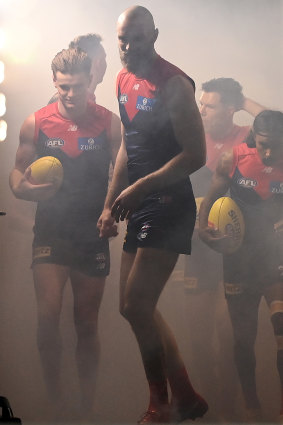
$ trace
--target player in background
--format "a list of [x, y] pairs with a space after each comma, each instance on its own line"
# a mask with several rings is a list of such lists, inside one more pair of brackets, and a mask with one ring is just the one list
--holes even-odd
[[[90, 58], [92, 62], [91, 73], [92, 77], [91, 82], [88, 89], [89, 93], [89, 99], [95, 101], [96, 101], [95, 91], [98, 84], [102, 83], [107, 67], [106, 58], [106, 54], [104, 49], [101, 43], [102, 38], [99, 34], [91, 33], [87, 33], [89, 34], [77, 36], [74, 40], [69, 43], [69, 48], [78, 48], [84, 51]], [[58, 93], [55, 93], [53, 97], [50, 99], [49, 103], [52, 103], [58, 100]]]
[[[258, 320], [258, 306], [263, 295], [270, 309], [271, 319], [277, 344], [277, 366], [281, 384], [281, 416], [283, 412], [283, 266], [283, 234], [282, 230], [283, 208], [283, 112], [266, 110], [257, 115], [247, 141], [235, 147], [221, 156], [214, 174], [210, 188], [200, 207], [199, 220], [199, 234], [202, 240], [213, 249], [223, 254], [224, 288], [234, 335], [234, 350], [235, 362], [242, 388], [247, 411], [247, 420], [255, 422], [261, 420], [260, 403], [257, 395], [255, 373], [256, 362], [254, 349]], [[228, 236], [208, 227], [208, 214], [215, 200], [226, 194], [228, 190], [243, 213], [246, 228], [243, 242], [240, 248], [232, 254], [225, 254], [230, 240]]]
[[[20, 141], [16, 156], [15, 166], [10, 175], [10, 187], [17, 198], [37, 202], [37, 210], [35, 219], [32, 266], [38, 311], [37, 341], [49, 398], [55, 408], [63, 412], [60, 380], [61, 358], [61, 348], [59, 323], [65, 285], [70, 278], [74, 299], [74, 322], [77, 335], [76, 360], [81, 390], [80, 413], [85, 420], [91, 418], [100, 351], [100, 347], [97, 329], [98, 313], [110, 264], [108, 240], [99, 238], [96, 224], [102, 210], [107, 189], [110, 162], [115, 162], [121, 139], [120, 130], [120, 120], [113, 113], [89, 100], [89, 86], [91, 82], [91, 59], [81, 49], [67, 49], [58, 53], [52, 61], [53, 81], [58, 93], [58, 101], [49, 105], [30, 115], [23, 123], [20, 133]], [[64, 171], [64, 181], [58, 192], [52, 184], [33, 185], [30, 180], [30, 166], [34, 159], [49, 155], [54, 156], [61, 161]], [[73, 400], [74, 405], [80, 404]]]
[[[195, 377], [202, 392], [210, 401], [211, 408], [208, 414], [210, 419], [215, 421], [222, 418], [237, 420], [238, 411], [234, 401], [236, 398], [235, 394], [237, 390], [235, 380], [231, 379], [233, 375], [230, 365], [229, 356], [230, 329], [225, 320], [226, 308], [222, 291], [218, 283], [222, 281], [222, 259], [220, 255], [208, 247], [198, 238], [198, 217], [197, 219], [192, 241], [192, 252], [190, 256], [184, 256], [184, 275], [180, 277], [184, 282], [186, 297], [186, 313], [188, 324], [188, 338], [190, 342], [192, 359], [195, 369], [199, 371]], [[249, 133], [251, 126], [240, 126], [235, 123], [235, 116], [238, 111], [244, 111], [254, 117], [265, 108], [254, 101], [244, 96], [242, 88], [239, 82], [231, 78], [215, 78], [202, 83], [202, 90], [199, 102], [199, 108], [205, 131], [207, 150], [207, 158], [205, 166], [191, 175], [191, 180], [198, 208], [202, 199], [206, 194], [211, 182], [212, 175], [221, 154], [244, 141]], [[224, 383], [215, 388], [214, 384], [216, 380]], [[206, 350], [202, 350], [205, 343]], [[229, 385], [225, 383], [229, 378]], [[181, 261], [177, 269], [181, 266]]]
[[[138, 342], [149, 387], [150, 397], [148, 409], [140, 420], [140, 424], [168, 422], [172, 420], [180, 421], [203, 416], [207, 409], [207, 404], [193, 389], [174, 337], [157, 308], [159, 297], [175, 266], [179, 253], [190, 254], [190, 242], [195, 220], [195, 203], [189, 175], [203, 165], [205, 160], [205, 142], [201, 118], [194, 98], [194, 82], [182, 71], [159, 56], [153, 48], [158, 35], [151, 13], [145, 7], [133, 6], [120, 15], [117, 28], [120, 56], [124, 67], [117, 77], [117, 94], [122, 122], [123, 139], [103, 213], [98, 223], [102, 236], [111, 234], [111, 227], [115, 221], [129, 219], [122, 257], [120, 283], [120, 307], [122, 315], [129, 321]], [[173, 399], [170, 407], [168, 398], [168, 382], [171, 388]]]

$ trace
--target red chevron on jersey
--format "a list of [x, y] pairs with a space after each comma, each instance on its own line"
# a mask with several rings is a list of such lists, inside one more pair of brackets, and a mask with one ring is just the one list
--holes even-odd
[[153, 65], [146, 78], [140, 78], [126, 70], [125, 68], [120, 71], [117, 77], [117, 82], [116, 91], [118, 99], [120, 105], [124, 105], [129, 121], [132, 121], [139, 111], [151, 112], [155, 102], [156, 94], [159, 90], [161, 90], [170, 78], [176, 75], [181, 75], [188, 79], [192, 84], [195, 87], [193, 80], [177, 67], [159, 56], [158, 55]]
[[233, 167], [230, 176], [232, 179], [234, 188], [244, 194], [243, 190], [255, 192], [262, 200], [266, 200], [275, 195], [283, 195], [283, 159], [280, 163], [273, 167], [264, 165], [261, 160], [256, 148], [249, 148], [246, 143], [243, 143], [233, 148]]
[[58, 101], [46, 106], [35, 113], [35, 131], [34, 140], [39, 146], [41, 150], [47, 149], [55, 152], [59, 150], [63, 152], [68, 156], [72, 158], [78, 157], [84, 152], [94, 150], [100, 142], [99, 138], [104, 134], [107, 138], [110, 134], [111, 118], [111, 112], [93, 102], [88, 103], [86, 114], [76, 122], [70, 120], [64, 117], [59, 113], [58, 106]]
[[[155, 90], [155, 86], [147, 80], [143, 80], [136, 78], [134, 74], [128, 74], [126, 70], [125, 73], [121, 72], [120, 77], [120, 90], [121, 90], [119, 99], [118, 99], [121, 104], [124, 104], [129, 120], [132, 121], [133, 119], [140, 110], [151, 111], [155, 99], [153, 94]], [[129, 78], [124, 78], [127, 74]]]

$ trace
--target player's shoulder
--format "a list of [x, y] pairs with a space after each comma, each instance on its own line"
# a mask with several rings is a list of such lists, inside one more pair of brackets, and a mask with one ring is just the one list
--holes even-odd
[[246, 142], [243, 142], [233, 147], [233, 154], [239, 157], [253, 156], [256, 155], [257, 151], [257, 149], [253, 147], [249, 147]]
[[47, 118], [57, 114], [58, 112], [58, 104], [57, 102], [46, 105], [35, 112], [35, 116], [38, 118]]
[[88, 104], [88, 110], [90, 115], [95, 115], [93, 116], [104, 118], [112, 116], [112, 112], [108, 109], [92, 101], [89, 101]]
[[169, 80], [176, 79], [182, 77], [189, 81], [192, 85], [195, 90], [195, 84], [194, 80], [181, 69], [177, 66], [166, 60], [160, 56], [158, 56], [155, 65], [155, 70], [156, 74], [158, 77], [161, 85], [166, 84]]
[[131, 75], [134, 79], [134, 74], [131, 74], [126, 68], [122, 68], [117, 74], [116, 80], [117, 82], [117, 84], [119, 84], [125, 80], [125, 79], [130, 77]]

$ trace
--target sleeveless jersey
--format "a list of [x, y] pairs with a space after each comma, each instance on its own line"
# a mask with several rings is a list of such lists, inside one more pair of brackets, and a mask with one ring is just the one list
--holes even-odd
[[[176, 75], [181, 75], [189, 79], [194, 88], [194, 82], [181, 70], [158, 56], [154, 62], [152, 67], [146, 78], [140, 78], [124, 69], [119, 72], [117, 79], [117, 94], [119, 105], [121, 119], [125, 129], [125, 139], [128, 158], [128, 173], [129, 183], [132, 184], [137, 180], [159, 169], [175, 156], [181, 152], [181, 148], [175, 137], [172, 125], [166, 105], [162, 98], [162, 91], [169, 79]], [[189, 177], [163, 190], [161, 194], [176, 193], [185, 193], [192, 192]], [[147, 199], [156, 196], [156, 194], [152, 194]]]
[[212, 139], [208, 133], [205, 134], [206, 139], [207, 153], [207, 158], [206, 165], [199, 170], [192, 174], [191, 179], [195, 195], [198, 197], [202, 197], [205, 196], [210, 186], [212, 175], [216, 168], [219, 159], [222, 153], [226, 152], [230, 150], [234, 147], [245, 141], [250, 131], [250, 126], [242, 126], [234, 125], [232, 130], [230, 134], [225, 138], [220, 140], [216, 140]]
[[64, 177], [62, 185], [54, 197], [46, 201], [39, 202], [36, 215], [35, 226], [35, 232], [46, 232], [50, 237], [69, 238], [86, 241], [93, 239], [93, 235], [97, 234], [96, 224], [103, 207], [107, 189], [110, 159], [111, 158], [109, 141], [112, 113], [106, 109], [92, 102], [88, 103], [86, 113], [76, 123], [64, 117], [58, 112], [58, 102], [46, 106], [35, 113], [35, 132], [34, 141], [36, 145], [38, 157], [53, 156], [59, 159], [63, 165]]
[[283, 200], [283, 160], [275, 166], [267, 166], [263, 164], [256, 148], [250, 148], [244, 143], [233, 148], [233, 167], [229, 177], [233, 180], [230, 187], [231, 196], [236, 202], [242, 210], [246, 224], [245, 239], [249, 238], [265, 243], [266, 241], [265, 237], [274, 235], [274, 224], [282, 218]]

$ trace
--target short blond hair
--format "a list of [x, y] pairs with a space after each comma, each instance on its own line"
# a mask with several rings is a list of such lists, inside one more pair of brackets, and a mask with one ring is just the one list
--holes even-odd
[[64, 49], [58, 53], [57, 53], [52, 62], [51, 67], [53, 74], [54, 78], [56, 78], [56, 72], [60, 72], [64, 74], [74, 74], [83, 72], [88, 75], [90, 75], [92, 61], [84, 51], [78, 48], [70, 48], [68, 49]]

